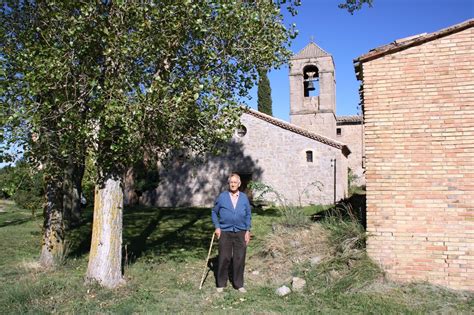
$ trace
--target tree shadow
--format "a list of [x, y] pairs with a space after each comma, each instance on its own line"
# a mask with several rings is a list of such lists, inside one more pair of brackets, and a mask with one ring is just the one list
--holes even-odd
[[26, 223], [35, 219], [37, 217], [28, 217], [30, 218], [19, 219], [11, 220], [7, 220], [1, 223], [0, 224], [0, 228], [6, 227], [9, 226], [20, 225]]
[[[144, 192], [139, 198], [130, 196], [127, 199], [131, 200], [138, 199], [141, 205], [161, 207], [172, 207], [211, 206], [219, 193], [227, 188], [227, 178], [229, 174], [234, 172], [240, 174], [243, 182], [241, 188], [245, 191], [247, 181], [257, 181], [261, 179], [263, 171], [251, 157], [245, 154], [242, 143], [234, 139], [222, 148], [222, 152], [218, 155], [208, 154], [201, 156], [196, 156], [189, 159], [184, 152], [176, 152], [166, 161], [165, 161], [160, 169], [158, 185], [155, 189]], [[135, 193], [132, 180], [126, 188], [126, 193], [130, 195]]]
[[[221, 191], [227, 189], [227, 178], [230, 173], [234, 172], [245, 175], [248, 180], [260, 180], [263, 171], [252, 158], [243, 152], [243, 145], [233, 139], [219, 156], [209, 154], [202, 157], [188, 159], [176, 152], [160, 169], [158, 188], [142, 193], [139, 199], [141, 205], [125, 207], [123, 219], [123, 256], [126, 263], [133, 263], [142, 256], [151, 255], [158, 258], [179, 260], [190, 256], [203, 257], [207, 251], [214, 228], [211, 221], [211, 207], [215, 199]], [[70, 236], [73, 244], [70, 256], [81, 256], [90, 251], [92, 216], [91, 208], [78, 226], [71, 229]], [[125, 186], [125, 193], [134, 194], [135, 190], [133, 186]], [[256, 211], [265, 215], [276, 215], [273, 210]], [[189, 208], [193, 205], [205, 205], [209, 208]], [[128, 196], [126, 200], [138, 199]]]
[[279, 216], [279, 210], [276, 208], [275, 207], [265, 208], [259, 205], [252, 204], [252, 213], [260, 216], [277, 217]]
[[92, 231], [93, 209], [92, 207], [88, 207], [83, 209], [80, 221], [75, 224], [75, 225], [70, 227], [66, 232], [66, 242], [69, 242], [70, 248], [69, 257], [79, 257], [89, 252], [91, 243]]
[[[155, 208], [139, 206], [125, 208], [123, 218], [123, 237], [124, 259], [126, 258], [128, 263], [132, 263], [147, 253], [163, 257], [175, 252], [191, 252], [196, 254], [204, 252], [209, 245], [209, 241], [214, 231], [211, 221], [210, 208]], [[92, 212], [84, 216], [81, 224], [70, 230], [68, 234], [68, 240], [71, 244], [69, 257], [79, 257], [89, 252], [90, 248], [92, 229]]]
[[149, 208], [154, 210], [153, 214], [148, 215], [140, 210], [139, 212], [132, 212], [128, 211], [124, 216], [124, 245], [127, 248], [126, 253], [128, 263], [132, 263], [145, 254], [150, 253], [157, 256], [166, 257], [173, 253], [177, 253], [184, 252], [188, 254], [196, 251], [203, 252], [208, 245], [208, 238], [213, 234], [214, 230], [210, 221], [210, 209], [196, 208], [175, 208], [171, 209], [163, 208]]

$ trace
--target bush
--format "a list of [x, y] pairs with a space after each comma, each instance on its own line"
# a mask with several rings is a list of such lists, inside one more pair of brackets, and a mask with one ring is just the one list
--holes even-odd
[[0, 198], [5, 199], [9, 199], [13, 196], [16, 191], [19, 184], [21, 178], [19, 178], [17, 174], [15, 172], [15, 167], [10, 166], [6, 166], [0, 169]]
[[36, 169], [31, 168], [26, 161], [18, 161], [15, 166], [8, 166], [0, 170], [0, 181], [1, 197], [9, 199], [10, 198], [14, 200], [18, 206], [32, 211], [33, 213], [42, 208], [44, 200], [44, 190], [43, 173]]

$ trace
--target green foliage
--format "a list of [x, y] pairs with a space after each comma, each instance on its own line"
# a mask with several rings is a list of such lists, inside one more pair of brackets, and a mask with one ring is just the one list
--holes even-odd
[[344, 3], [339, 4], [338, 7], [342, 9], [346, 9], [351, 15], [356, 11], [361, 9], [362, 8], [364, 4], [366, 4], [370, 7], [372, 7], [373, 1], [374, 0], [346, 0], [346, 2]]
[[1, 198], [11, 198], [22, 208], [30, 210], [34, 213], [37, 211], [41, 211], [44, 201], [44, 193], [43, 172], [31, 167], [23, 160], [17, 162], [15, 166], [7, 166], [1, 169], [0, 170], [0, 188]]
[[21, 179], [15, 171], [15, 168], [11, 166], [6, 166], [0, 169], [0, 199], [9, 199], [14, 195], [21, 180]]
[[[200, 152], [214, 148], [215, 144], [230, 137], [240, 115], [240, 98], [247, 95], [256, 80], [258, 68], [278, 67], [291, 55], [286, 45], [294, 33], [294, 27], [285, 28], [279, 8], [285, 1], [275, 4], [271, 1], [245, 2], [180, 1], [140, 2], [133, 1], [117, 2], [38, 1], [32, 2], [6, 1], [1, 10], [3, 20], [1, 32], [5, 75], [7, 79], [2, 81], [5, 92], [1, 121], [7, 143], [21, 143], [27, 152], [44, 164], [48, 172], [57, 173], [62, 169], [62, 163], [80, 163], [85, 156], [78, 153], [85, 147], [92, 151], [99, 178], [110, 173], [117, 174], [145, 155], [152, 159], [173, 148], [184, 147]], [[293, 0], [284, 5], [293, 7]]]
[[159, 182], [159, 171], [156, 163], [150, 163], [146, 164], [142, 161], [136, 162], [133, 168], [134, 184], [135, 191], [142, 193], [149, 190], [154, 189], [158, 186]]
[[359, 175], [358, 177], [349, 167], [348, 172], [348, 192], [349, 196], [351, 196], [355, 194], [365, 194], [365, 186], [360, 186], [356, 184], [359, 179]]
[[267, 75], [267, 71], [263, 69], [259, 69], [258, 74], [259, 74], [258, 91], [258, 109], [259, 111], [272, 116], [272, 104], [271, 91], [270, 82]]
[[95, 166], [94, 162], [91, 156], [89, 155], [88, 155], [85, 160], [85, 166], [84, 175], [82, 181], [82, 193], [84, 198], [85, 198], [88, 205], [92, 205], [94, 200], [95, 178], [96, 178], [97, 170]]

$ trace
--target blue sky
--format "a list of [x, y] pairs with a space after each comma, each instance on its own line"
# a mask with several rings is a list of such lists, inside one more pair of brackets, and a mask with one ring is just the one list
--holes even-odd
[[[426, 32], [431, 33], [474, 17], [474, 0], [374, 0], [372, 8], [365, 7], [352, 15], [336, 6], [344, 0], [302, 0], [302, 4], [298, 9], [298, 15], [294, 17], [285, 13], [285, 25], [296, 23], [299, 34], [290, 47], [293, 52], [298, 52], [310, 42], [310, 38], [314, 35], [314, 42], [333, 56], [336, 68], [336, 115], [352, 115], [358, 113], [359, 97], [358, 93], [359, 83], [356, 79], [352, 60], [375, 48], [392, 42], [398, 39]], [[288, 67], [284, 66], [280, 69], [270, 71], [269, 76], [272, 90], [273, 110], [273, 115], [278, 118], [289, 121], [289, 92]], [[256, 90], [254, 90], [252, 99], [246, 103], [255, 109], [257, 105]]]

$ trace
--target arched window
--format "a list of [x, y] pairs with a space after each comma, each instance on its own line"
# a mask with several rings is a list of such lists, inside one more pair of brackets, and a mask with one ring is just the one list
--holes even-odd
[[303, 79], [304, 96], [306, 97], [319, 96], [320, 91], [319, 84], [319, 71], [317, 67], [313, 65], [309, 65], [303, 68]]
[[307, 150], [309, 151], [306, 151], [306, 161], [312, 163], [313, 161], [313, 152], [311, 150]]
[[237, 128], [236, 133], [239, 137], [243, 137], [245, 136], [247, 132], [247, 128], [243, 125], [241, 125]]

